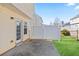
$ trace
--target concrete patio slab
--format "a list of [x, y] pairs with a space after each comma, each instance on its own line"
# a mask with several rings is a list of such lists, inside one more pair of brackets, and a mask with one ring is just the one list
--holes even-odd
[[14, 48], [2, 55], [3, 56], [59, 56], [59, 54], [56, 49], [53, 45], [51, 41], [44, 40], [38, 39], [37, 40], [33, 39], [32, 41], [23, 43], [21, 45]]

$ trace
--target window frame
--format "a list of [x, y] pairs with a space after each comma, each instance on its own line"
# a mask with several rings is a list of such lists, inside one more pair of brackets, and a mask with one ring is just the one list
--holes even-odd
[[27, 34], [27, 22], [24, 22], [24, 35]]

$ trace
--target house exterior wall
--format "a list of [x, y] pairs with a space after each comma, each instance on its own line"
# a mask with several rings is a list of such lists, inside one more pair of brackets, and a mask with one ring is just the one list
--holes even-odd
[[[10, 49], [14, 47], [15, 46], [16, 34], [15, 36], [16, 32], [16, 28], [15, 25], [16, 27], [15, 21], [10, 19], [10, 15], [5, 14], [0, 12], [0, 54], [1, 54]], [[12, 41], [14, 42], [11, 42]]]
[[76, 18], [75, 18], [71, 20], [70, 19], [71, 28], [71, 32], [70, 30], [71, 36], [72, 36], [77, 38], [77, 29], [78, 31], [78, 36], [79, 38], [79, 17], [78, 17]]
[[71, 22], [69, 23], [74, 24], [79, 23], [79, 18], [76, 18], [69, 21]]
[[[79, 24], [71, 24], [71, 30], [70, 33], [72, 37], [76, 37], [77, 38], [77, 31], [78, 31], [78, 35], [79, 35]], [[79, 36], [78, 36], [79, 37]]]
[[[27, 25], [29, 29], [29, 26], [30, 21], [28, 21], [32, 18], [30, 18], [26, 15], [24, 13], [18, 12], [20, 11], [13, 6], [14, 5], [8, 4], [0, 4], [0, 54], [1, 54], [12, 48], [16, 46], [16, 22], [17, 20], [22, 21], [23, 29], [24, 27], [24, 22], [27, 22], [28, 25]], [[24, 33], [24, 31], [22, 31], [22, 35], [23, 33], [22, 37], [22, 41], [24, 41], [29, 38], [29, 30], [28, 28], [27, 32], [28, 32], [25, 36]], [[12, 16], [14, 19], [11, 19]]]
[[38, 38], [36, 39], [43, 39], [43, 33], [42, 30], [43, 32], [43, 27], [42, 26], [44, 25], [42, 25], [43, 21], [41, 17], [36, 14], [34, 14], [34, 19], [32, 19], [31, 23], [31, 27], [30, 38], [34, 39]]
[[[61, 30], [66, 29], [70, 31], [70, 34], [72, 37], [76, 37], [77, 38], [77, 30], [78, 30], [78, 32], [79, 32], [79, 18], [78, 17], [70, 19], [70, 24], [69, 25], [66, 25], [64, 27], [61, 27]], [[79, 33], [78, 33], [79, 34]], [[79, 37], [79, 36], [78, 37]]]

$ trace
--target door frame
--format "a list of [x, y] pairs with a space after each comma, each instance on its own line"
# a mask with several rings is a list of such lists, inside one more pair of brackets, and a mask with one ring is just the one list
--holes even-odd
[[[23, 31], [22, 22], [21, 20], [16, 20], [16, 44], [22, 42], [23, 34], [22, 35]], [[17, 39], [17, 22], [21, 23], [20, 34], [21, 32], [20, 36], [22, 37], [18, 40]]]

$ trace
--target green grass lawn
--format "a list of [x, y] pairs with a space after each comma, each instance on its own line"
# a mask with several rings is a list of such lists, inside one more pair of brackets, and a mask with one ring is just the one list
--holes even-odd
[[66, 37], [62, 37], [61, 41], [53, 41], [54, 44], [60, 54], [60, 55], [65, 56], [79, 56], [79, 41], [76, 40], [76, 39], [69, 36], [64, 36]]

